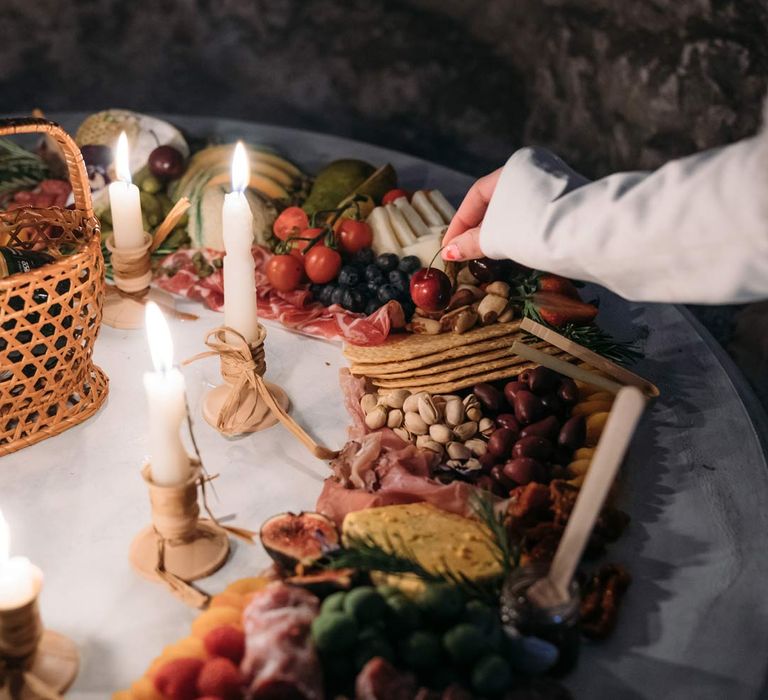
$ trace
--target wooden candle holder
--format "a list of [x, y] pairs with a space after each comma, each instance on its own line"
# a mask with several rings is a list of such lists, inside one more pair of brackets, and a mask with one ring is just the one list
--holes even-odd
[[152, 482], [150, 465], [145, 465], [141, 473], [148, 486], [152, 513], [152, 524], [140, 532], [130, 546], [129, 559], [134, 569], [142, 576], [153, 581], [169, 582], [169, 575], [185, 582], [193, 581], [209, 576], [223, 566], [228, 556], [230, 547], [227, 532], [213, 521], [199, 519], [198, 490], [202, 476], [200, 466], [193, 465], [190, 477], [186, 483], [176, 486], [162, 486]]
[[[209, 391], [204, 398], [202, 409], [204, 418], [210, 425], [229, 437], [263, 430], [275, 425], [280, 419], [265, 398], [264, 393], [256, 382], [247, 381], [247, 373], [255, 373], [261, 378], [266, 368], [264, 353], [264, 341], [266, 337], [266, 330], [260, 325], [260, 338], [249, 346], [249, 358], [243, 350], [246, 344], [241, 335], [237, 337], [238, 344], [233, 351], [226, 351], [223, 347], [219, 350], [221, 374], [225, 383]], [[260, 379], [274, 402], [285, 414], [291, 403], [286, 392], [276, 384]], [[223, 344], [230, 340], [231, 330], [225, 329], [218, 329], [213, 332]]]
[[111, 254], [115, 285], [108, 287], [103, 309], [103, 322], [112, 327], [126, 330], [143, 328], [146, 302], [152, 300], [164, 309], [169, 310], [175, 315], [175, 304], [172, 296], [164, 291], [149, 287], [152, 278], [150, 252], [154, 242], [152, 236], [144, 232], [144, 245], [129, 249], [116, 247], [113, 234], [107, 239], [106, 245]]
[[43, 628], [38, 605], [39, 587], [33, 599], [19, 608], [0, 610], [0, 687], [5, 686], [12, 689], [11, 697], [28, 698], [49, 697], [66, 692], [73, 682], [79, 670], [79, 653], [73, 641], [62, 635]]

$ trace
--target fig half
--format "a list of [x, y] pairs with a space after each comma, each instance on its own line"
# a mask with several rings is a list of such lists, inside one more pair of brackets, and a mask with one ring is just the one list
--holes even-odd
[[314, 512], [302, 512], [298, 514], [288, 512], [273, 516], [263, 523], [260, 532], [260, 537], [263, 547], [281, 570], [292, 573], [300, 566], [302, 570], [309, 569], [329, 551], [338, 548], [340, 540], [339, 533], [334, 522], [322, 514]]

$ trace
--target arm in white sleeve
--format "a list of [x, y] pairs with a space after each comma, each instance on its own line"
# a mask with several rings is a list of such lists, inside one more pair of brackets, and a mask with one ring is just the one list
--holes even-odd
[[489, 258], [510, 258], [527, 266], [602, 285], [631, 300], [708, 304], [745, 302], [768, 298], [768, 133], [672, 162], [653, 172], [620, 173], [590, 183], [546, 150], [525, 148], [512, 155], [503, 170], [486, 213], [480, 232], [480, 247]]

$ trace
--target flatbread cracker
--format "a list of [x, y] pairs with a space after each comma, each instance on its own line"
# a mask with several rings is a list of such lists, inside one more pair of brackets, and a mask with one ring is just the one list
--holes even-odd
[[375, 346], [359, 346], [346, 344], [343, 350], [345, 357], [354, 364], [365, 363], [386, 363], [411, 360], [415, 358], [429, 356], [449, 349], [504, 336], [510, 336], [519, 331], [520, 320], [509, 323], [497, 323], [473, 329], [463, 334], [447, 333], [436, 335], [414, 334], [399, 334], [391, 336], [385, 343]]
[[[386, 368], [393, 371], [366, 373], [366, 371], [359, 373], [363, 376], [374, 376], [380, 379], [399, 379], [413, 377], [428, 377], [440, 373], [465, 367], [482, 365], [487, 362], [513, 357], [517, 354], [509, 346], [475, 354], [469, 354], [452, 360], [435, 362], [425, 367], [403, 370], [400, 363], [392, 363]], [[530, 343], [531, 347], [543, 349], [550, 345], [543, 341], [535, 343]]]
[[[447, 382], [435, 384], [426, 384], [407, 388], [413, 393], [425, 391], [431, 394], [449, 394], [472, 386], [480, 382], [491, 382], [511, 378], [517, 376], [525, 370], [538, 366], [534, 363], [526, 362], [524, 363], [493, 371], [478, 374]], [[572, 356], [566, 354], [560, 358], [569, 361], [573, 360]]]
[[[427, 378], [420, 376], [415, 377], [409, 376], [396, 379], [385, 377], [369, 377], [376, 386], [386, 389], [399, 388], [408, 388], [422, 384], [428, 381], [435, 384], [460, 379], [466, 376], [497, 370], [528, 362], [525, 358], [515, 355], [483, 363], [475, 363], [471, 365], [447, 371], [439, 371], [441, 366], [435, 366], [436, 371]], [[558, 356], [564, 354], [559, 348], [549, 345], [541, 351], [554, 356]]]
[[380, 363], [351, 363], [350, 370], [353, 375], [372, 376], [384, 376], [396, 372], [420, 369], [444, 362], [465, 358], [471, 354], [487, 352], [502, 349], [510, 348], [515, 340], [524, 340], [531, 337], [523, 333], [518, 332], [510, 335], [476, 342], [468, 346], [458, 346], [427, 356], [418, 357], [408, 360]]

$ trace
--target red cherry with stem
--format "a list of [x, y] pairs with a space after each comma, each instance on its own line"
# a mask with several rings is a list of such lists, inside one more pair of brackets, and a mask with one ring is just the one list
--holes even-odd
[[148, 167], [152, 175], [160, 179], [167, 180], [171, 180], [179, 178], [183, 174], [185, 167], [184, 158], [180, 151], [169, 145], [157, 146], [149, 155], [148, 160]]
[[414, 273], [410, 281], [410, 292], [412, 300], [416, 306], [427, 311], [440, 311], [446, 308], [449, 304], [452, 292], [452, 286], [449, 278], [444, 272], [431, 266], [439, 253], [439, 250], [435, 257], [427, 268], [422, 268]]

